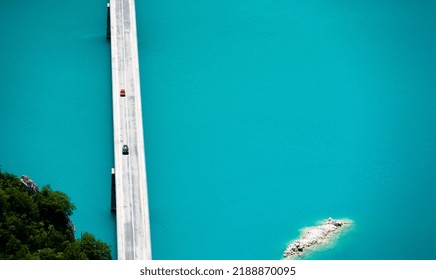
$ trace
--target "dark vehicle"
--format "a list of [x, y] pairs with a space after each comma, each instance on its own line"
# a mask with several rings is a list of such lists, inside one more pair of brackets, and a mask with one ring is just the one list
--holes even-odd
[[127, 145], [123, 145], [122, 150], [123, 155], [128, 155], [129, 153], [129, 149]]
[[121, 97], [125, 97], [126, 91], [125, 93], [125, 89], [121, 89], [120, 91], [120, 95]]

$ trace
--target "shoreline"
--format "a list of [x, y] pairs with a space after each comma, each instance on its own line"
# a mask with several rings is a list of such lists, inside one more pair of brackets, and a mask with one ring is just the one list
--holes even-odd
[[353, 222], [352, 220], [344, 218], [345, 219], [334, 219], [330, 218], [323, 220], [314, 226], [308, 227], [301, 229], [301, 234], [299, 238], [289, 243], [283, 253], [283, 258], [291, 260], [292, 259], [298, 259], [308, 254], [326, 247], [326, 246], [331, 245], [334, 240], [336, 240], [339, 235], [347, 230], [352, 226]]

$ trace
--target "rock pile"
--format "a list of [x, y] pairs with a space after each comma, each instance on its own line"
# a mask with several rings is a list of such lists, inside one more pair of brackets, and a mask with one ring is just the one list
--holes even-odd
[[336, 220], [329, 218], [325, 220], [319, 225], [312, 227], [306, 228], [303, 232], [300, 238], [290, 243], [287, 247], [283, 254], [283, 257], [292, 259], [297, 258], [304, 254], [308, 249], [313, 247], [317, 245], [326, 244], [334, 236], [341, 231], [346, 228], [351, 224], [351, 220]]

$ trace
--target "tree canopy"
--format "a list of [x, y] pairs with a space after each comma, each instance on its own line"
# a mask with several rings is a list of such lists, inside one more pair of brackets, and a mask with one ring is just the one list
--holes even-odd
[[111, 259], [111, 252], [108, 244], [96, 239], [91, 233], [83, 233], [81, 239], [74, 239], [74, 227], [70, 219], [75, 207], [65, 193], [58, 191], [53, 191], [49, 185], [43, 187], [41, 191], [31, 191], [14, 175], [0, 171], [0, 259], [11, 259], [15, 260], [22, 259], [61, 260], [102, 260]]

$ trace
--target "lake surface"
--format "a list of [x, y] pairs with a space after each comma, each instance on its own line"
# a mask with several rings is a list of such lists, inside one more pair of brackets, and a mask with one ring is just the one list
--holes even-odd
[[115, 220], [110, 211], [111, 170], [113, 162], [112, 104], [111, 97], [110, 46], [106, 39], [106, 1], [62, 1], [44, 0], [31, 2], [22, 0], [14, 1], [2, 1], [0, 32], [1, 36], [0, 55], [0, 83], [2, 90], [0, 97], [0, 166], [3, 170], [17, 175], [28, 174], [39, 186], [50, 184], [53, 189], [67, 193], [77, 208], [72, 218], [75, 224], [77, 238], [83, 232], [91, 232], [98, 238], [115, 248], [116, 241], [115, 230]]
[[[182, 0], [141, 1], [136, 1], [142, 96], [153, 253], [154, 259], [279, 259], [288, 242], [298, 237], [300, 229], [328, 217], [353, 219], [356, 225], [331, 249], [311, 255], [308, 259], [436, 259], [436, 242], [432, 241], [436, 233], [436, 78], [436, 1], [311, 1], [223, 0], [218, 1]], [[78, 233], [88, 231], [115, 247], [115, 221], [110, 212], [110, 172], [113, 162], [110, 67], [109, 44], [105, 39], [106, 23], [106, 1], [78, 1], [67, 3], [45, 0], [34, 3], [7, 0], [1, 10], [0, 83], [4, 92], [0, 96], [0, 165], [3, 171], [30, 175], [38, 185], [49, 184], [55, 189], [65, 191], [77, 207], [73, 217]]]

